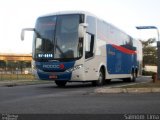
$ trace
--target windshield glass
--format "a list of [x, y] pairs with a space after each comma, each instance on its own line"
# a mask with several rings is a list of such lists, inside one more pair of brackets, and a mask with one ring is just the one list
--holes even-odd
[[69, 59], [80, 58], [82, 54], [82, 52], [79, 47], [80, 45], [78, 35], [78, 28], [80, 21], [81, 23], [81, 18], [79, 14], [71, 14], [69, 15], [59, 15], [55, 16], [43, 17], [38, 18], [37, 22], [36, 23], [35, 33], [34, 52], [34, 59], [43, 60], [66, 59], [64, 58]]
[[37, 20], [36, 29], [36, 34], [37, 32], [36, 36], [35, 47], [36, 48], [35, 51], [37, 54], [40, 53], [53, 52], [53, 46], [54, 48], [53, 44], [54, 34], [56, 22], [56, 17], [54, 16], [52, 17], [48, 17], [40, 18]]

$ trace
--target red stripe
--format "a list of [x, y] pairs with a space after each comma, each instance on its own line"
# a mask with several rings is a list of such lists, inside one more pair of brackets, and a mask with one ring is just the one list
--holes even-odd
[[136, 54], [136, 51], [130, 50], [121, 46], [119, 46], [112, 44], [113, 47], [122, 52], [128, 54]]

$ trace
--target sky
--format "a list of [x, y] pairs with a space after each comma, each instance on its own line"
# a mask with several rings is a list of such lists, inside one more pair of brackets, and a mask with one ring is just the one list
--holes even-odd
[[73, 10], [78, 10], [87, 11], [108, 22], [114, 25], [128, 34], [137, 39], [146, 40], [150, 38], [157, 38], [157, 33], [155, 29], [149, 30], [138, 30], [134, 27], [139, 26], [156, 26], [160, 30], [160, 0], [0, 0], [0, 17], [1, 15], [0, 24], [0, 53], [32, 53], [32, 32], [26, 32], [25, 36], [25, 40], [22, 42], [20, 38], [21, 28], [34, 28], [36, 19], [39, 16], [60, 11]]

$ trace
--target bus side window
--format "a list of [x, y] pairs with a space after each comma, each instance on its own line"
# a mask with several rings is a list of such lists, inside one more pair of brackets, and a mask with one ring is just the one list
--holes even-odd
[[93, 53], [94, 43], [94, 35], [87, 33], [87, 36], [85, 48], [85, 59], [87, 59], [91, 57], [93, 57]]
[[85, 41], [86, 42], [85, 45], [86, 43], [85, 50], [85, 59], [87, 59], [91, 57], [93, 57], [94, 42], [96, 31], [96, 21], [95, 17], [89, 16], [88, 15], [86, 21], [88, 25], [87, 30], [87, 34], [86, 32], [87, 36], [87, 37]]

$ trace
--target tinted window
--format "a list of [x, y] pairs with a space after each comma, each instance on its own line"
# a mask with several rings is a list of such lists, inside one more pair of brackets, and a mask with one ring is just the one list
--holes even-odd
[[65, 58], [70, 59], [76, 59], [81, 57], [82, 55], [82, 50], [83, 43], [79, 40], [78, 35], [78, 31], [79, 23], [83, 22], [83, 15], [77, 14], [69, 14], [65, 15], [57, 15], [53, 16], [43, 17], [38, 18], [36, 25], [35, 32], [35, 36], [34, 47], [35, 51], [33, 54], [35, 59], [42, 60], [49, 60], [53, 59], [64, 60]]
[[96, 21], [94, 17], [88, 16], [87, 17], [87, 24], [88, 22], [87, 32], [92, 33], [90, 34], [95, 34], [96, 30]]

